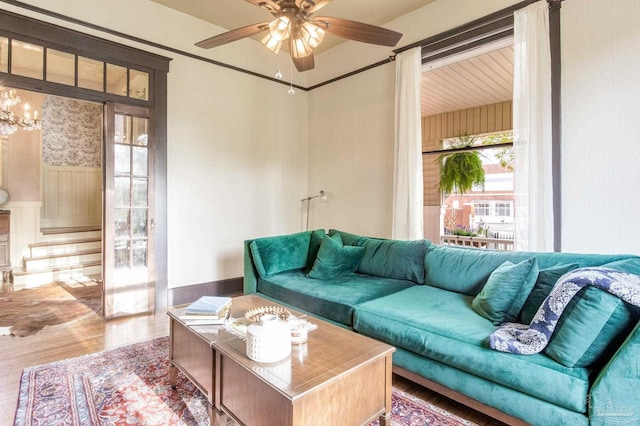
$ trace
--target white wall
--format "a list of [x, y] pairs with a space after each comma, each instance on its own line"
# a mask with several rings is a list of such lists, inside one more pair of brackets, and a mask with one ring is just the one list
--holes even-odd
[[[243, 241], [248, 238], [299, 231], [301, 227], [300, 199], [307, 195], [307, 93], [299, 89], [293, 97], [287, 94], [287, 86], [193, 59], [161, 49], [138, 44], [124, 39], [2, 4], [2, 8], [173, 58], [168, 76], [168, 279], [170, 288], [243, 276]], [[277, 58], [256, 41], [244, 40], [217, 49], [205, 50], [194, 47], [194, 43], [224, 30], [213, 25], [171, 10], [148, 0], [31, 0], [27, 3], [118, 31], [271, 76], [276, 70]], [[288, 69], [283, 69], [285, 80], [289, 80]], [[295, 81], [305, 84], [298, 73]]]
[[169, 283], [173, 286], [219, 280], [243, 275], [243, 240], [250, 238], [300, 231], [300, 199], [306, 195], [307, 157], [307, 94], [301, 91], [292, 96], [288, 95], [286, 87], [233, 71], [214, 67], [198, 61], [177, 58], [172, 62], [169, 83], [168, 215], [169, 227]]
[[[395, 63], [389, 63], [313, 90], [309, 94], [309, 184], [310, 194], [322, 189], [336, 194], [336, 201], [329, 206], [311, 211], [310, 228], [335, 228], [371, 236], [391, 237], [394, 153]], [[403, 33], [403, 37], [398, 45], [400, 47], [442, 32], [509, 6], [517, 1], [495, 0], [478, 2], [473, 0], [441, 0], [430, 4], [409, 15], [401, 17], [385, 26]], [[369, 46], [354, 42], [347, 42], [320, 55], [309, 78], [310, 84], [343, 74], [385, 58], [391, 53], [392, 49]]]
[[562, 7], [562, 174], [562, 231], [563, 251], [611, 253], [640, 253], [640, 227], [637, 222], [640, 215], [640, 71], [640, 2], [636, 0], [566, 0]]
[[391, 217], [393, 170], [395, 67], [391, 63], [310, 92], [309, 111], [309, 187], [311, 193], [323, 190], [335, 194], [335, 201], [326, 207], [313, 209], [318, 203], [312, 204], [310, 223], [310, 228], [333, 228], [366, 235], [389, 236], [391, 232]]

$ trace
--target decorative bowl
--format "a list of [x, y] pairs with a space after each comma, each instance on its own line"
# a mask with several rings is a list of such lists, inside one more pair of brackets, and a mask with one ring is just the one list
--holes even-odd
[[259, 323], [262, 316], [265, 315], [273, 315], [282, 321], [288, 321], [291, 316], [291, 312], [287, 308], [283, 307], [273, 306], [264, 306], [256, 308], [250, 310], [245, 313], [245, 317], [248, 323], [251, 324]]

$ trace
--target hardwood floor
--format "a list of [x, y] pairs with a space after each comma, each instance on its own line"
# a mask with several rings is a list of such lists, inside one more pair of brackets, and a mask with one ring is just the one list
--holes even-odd
[[[165, 310], [159, 310], [155, 314], [138, 316], [107, 321], [96, 314], [78, 321], [46, 328], [36, 335], [25, 337], [0, 336], [0, 375], [3, 379], [3, 385], [0, 389], [0, 425], [9, 425], [13, 424], [22, 370], [27, 367], [44, 364], [82, 355], [101, 351], [157, 337], [167, 336], [169, 332], [169, 321]], [[504, 424], [466, 407], [410, 381], [394, 375], [393, 384], [399, 389], [416, 396], [455, 414], [484, 426]]]

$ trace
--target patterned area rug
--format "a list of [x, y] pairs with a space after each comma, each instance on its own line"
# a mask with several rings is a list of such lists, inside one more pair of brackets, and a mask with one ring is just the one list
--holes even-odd
[[[25, 369], [22, 375], [18, 405], [14, 426], [41, 425], [195, 425], [210, 425], [206, 406], [206, 398], [180, 373], [176, 389], [169, 387], [168, 336], [120, 348], [45, 365]], [[392, 403], [392, 426], [443, 425], [470, 425], [474, 424], [393, 388]]]

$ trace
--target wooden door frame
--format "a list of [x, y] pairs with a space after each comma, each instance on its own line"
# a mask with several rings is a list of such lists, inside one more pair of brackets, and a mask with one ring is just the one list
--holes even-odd
[[111, 102], [148, 108], [149, 112], [150, 132], [155, 133], [155, 162], [152, 166], [155, 174], [155, 213], [155, 269], [156, 273], [155, 306], [157, 310], [167, 306], [168, 275], [167, 221], [167, 75], [171, 59], [97, 37], [4, 10], [0, 10], [0, 36], [14, 38], [35, 43], [46, 47], [81, 55], [130, 68], [148, 69], [150, 74], [149, 100], [147, 101], [101, 92], [0, 72], [0, 79], [5, 86], [37, 92], [102, 103]]
[[[115, 317], [107, 308], [106, 297], [110, 283], [106, 278], [113, 276], [115, 262], [113, 246], [115, 238], [113, 233], [107, 234], [105, 231], [116, 222], [114, 204], [115, 190], [114, 186], [115, 168], [115, 161], [106, 161], [115, 158], [114, 146], [115, 132], [115, 118], [117, 114], [135, 117], [142, 117], [151, 123], [149, 108], [107, 102], [104, 107], [103, 168], [103, 186], [104, 190], [103, 203], [103, 233], [102, 242], [103, 276], [103, 290], [102, 311], [107, 318]], [[149, 271], [149, 287], [153, 289], [153, 294], [149, 294], [148, 306], [152, 306], [150, 311], [155, 310], [156, 279], [155, 266], [155, 191], [155, 170], [150, 167], [155, 164], [155, 130], [150, 126], [148, 130], [147, 159], [149, 167], [148, 174], [148, 195], [147, 204], [148, 208], [147, 221], [147, 267]]]

